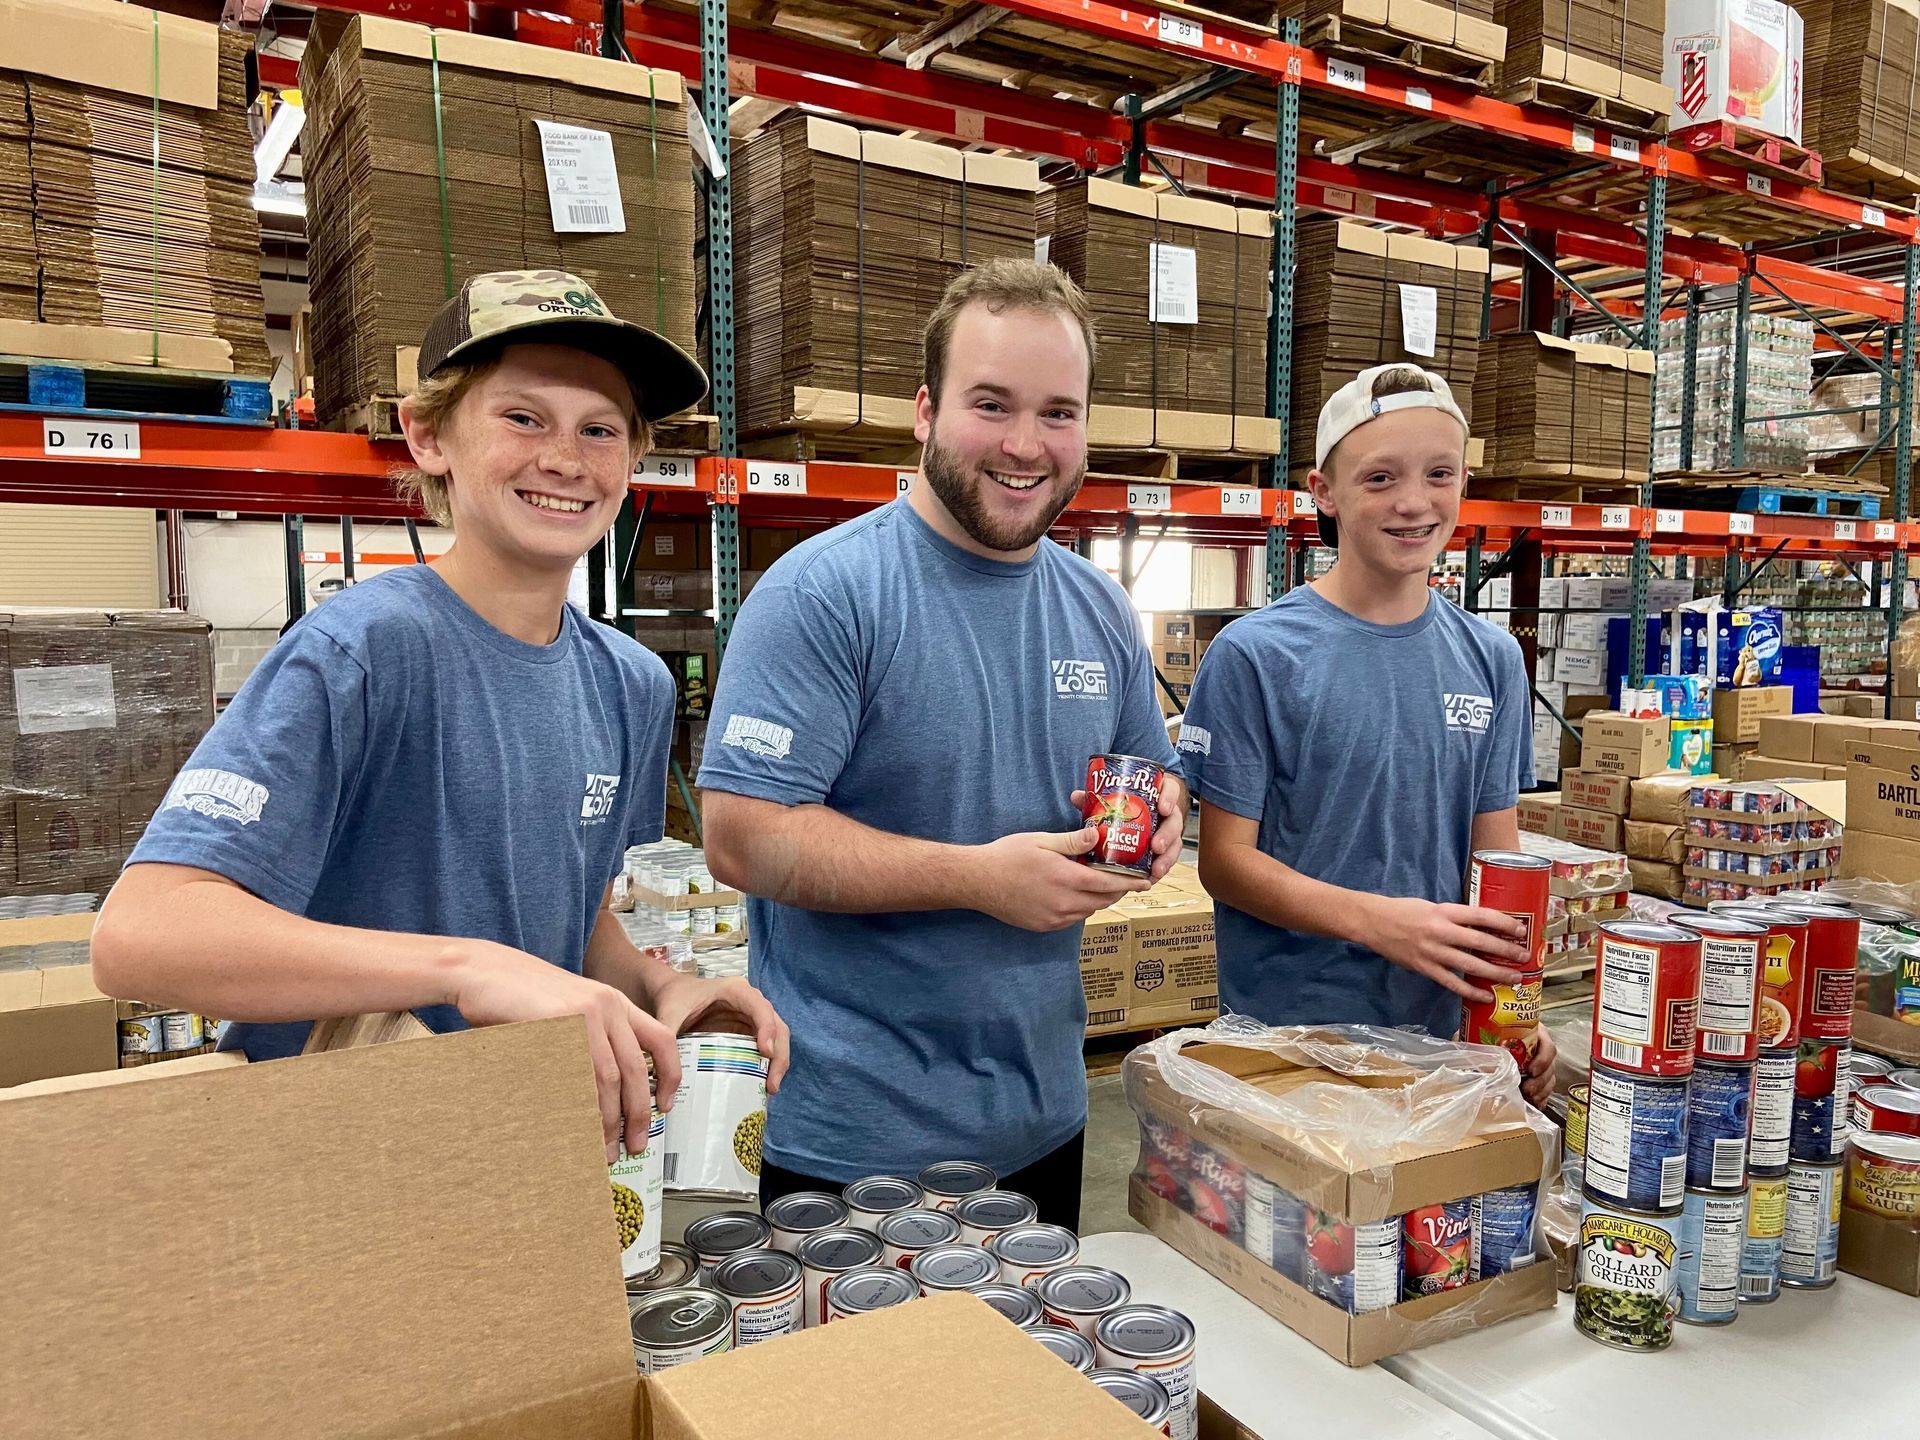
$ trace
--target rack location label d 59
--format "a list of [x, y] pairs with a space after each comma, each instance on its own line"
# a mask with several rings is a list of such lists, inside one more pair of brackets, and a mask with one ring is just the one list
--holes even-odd
[[140, 425], [136, 422], [111, 422], [78, 418], [62, 420], [43, 419], [43, 451], [46, 456], [103, 457], [141, 459]]

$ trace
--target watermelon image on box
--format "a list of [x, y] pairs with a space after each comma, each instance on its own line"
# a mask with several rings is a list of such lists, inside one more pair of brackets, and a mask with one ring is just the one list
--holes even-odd
[[1669, 126], [1676, 131], [1725, 120], [1799, 144], [1801, 139], [1803, 96], [1803, 25], [1798, 13], [1778, 0], [1669, 0], [1667, 8], [1666, 57], [1662, 80], [1675, 91]]

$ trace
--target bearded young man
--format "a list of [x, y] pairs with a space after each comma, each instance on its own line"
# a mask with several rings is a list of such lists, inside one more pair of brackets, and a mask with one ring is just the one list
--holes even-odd
[[[707, 855], [716, 877], [751, 894], [752, 978], [792, 1027], [793, 1073], [770, 1105], [762, 1199], [957, 1158], [984, 1161], [1056, 1223], [1077, 1224], [1086, 1108], [1079, 942], [1085, 918], [1149, 882], [1081, 865], [1097, 834], [1080, 823], [1076, 787], [1092, 754], [1122, 752], [1173, 765], [1138, 618], [1109, 576], [1045, 538], [1085, 478], [1087, 416], [1096, 343], [1084, 297], [1060, 271], [1028, 261], [995, 261], [956, 278], [928, 324], [915, 430], [924, 455], [908, 496], [805, 542], [778, 561], [742, 608], [718, 685], [702, 770]], [[1185, 784], [1171, 773], [1161, 790], [1153, 879], [1176, 860], [1188, 801]]]

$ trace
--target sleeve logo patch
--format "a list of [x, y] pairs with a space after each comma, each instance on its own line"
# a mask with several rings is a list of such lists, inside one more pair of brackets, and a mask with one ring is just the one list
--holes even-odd
[[1445, 719], [1448, 728], [1482, 734], [1488, 730], [1494, 709], [1492, 698], [1481, 695], [1448, 692], [1443, 695]]
[[743, 749], [750, 754], [771, 759], [787, 759], [791, 752], [793, 737], [792, 729], [753, 717], [736, 714], [730, 716], [721, 743]]
[[1176, 749], [1205, 756], [1210, 756], [1212, 738], [1209, 730], [1192, 724], [1184, 724], [1181, 729]]
[[245, 826], [259, 821], [270, 793], [267, 787], [245, 777], [218, 768], [199, 768], [181, 771], [170, 790], [161, 810], [182, 808], [212, 819], [228, 819]]
[[1098, 660], [1055, 660], [1050, 663], [1057, 698], [1102, 698], [1110, 694], [1106, 662]]

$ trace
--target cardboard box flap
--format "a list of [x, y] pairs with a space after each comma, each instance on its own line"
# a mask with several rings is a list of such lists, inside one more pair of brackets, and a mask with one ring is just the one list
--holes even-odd
[[[915, 1440], [969, 1440], [1044, 1434], [1048, 1440], [1096, 1440], [1157, 1434], [1069, 1367], [1060, 1365], [1021, 1331], [971, 1295], [955, 1293], [852, 1319], [651, 1376], [644, 1385], [649, 1440], [734, 1440], [752, 1436], [794, 1440], [843, 1440], [847, 1437], [911, 1436]], [[816, 1403], [795, 1404], [796, 1391], [807, 1391]]]
[[1335, 241], [1337, 248], [1383, 258], [1388, 254], [1387, 231], [1353, 222], [1341, 221], [1336, 223], [1336, 236]]
[[1125, 212], [1145, 219], [1156, 219], [1158, 212], [1155, 191], [1091, 177], [1086, 183], [1086, 202], [1089, 206]]
[[1844, 826], [1846, 822], [1847, 798], [1847, 782], [1843, 780], [1799, 781], [1779, 781], [1779, 789], [1805, 802], [1815, 810]]
[[1612, 368], [1651, 374], [1654, 368], [1654, 355], [1650, 352], [1591, 342], [1567, 340], [1546, 333], [1534, 332], [1534, 337], [1543, 348], [1559, 350], [1570, 354], [1575, 363], [1606, 366]]
[[[630, 1435], [635, 1378], [592, 1078], [582, 1021], [560, 1019], [98, 1089], [0, 1099], [0, 1243], [13, 1299], [9, 1329], [37, 1343], [0, 1347], [0, 1394], [34, 1397], [34, 1432], [51, 1436], [120, 1433], [135, 1414], [144, 1435], [200, 1436], [212, 1407], [223, 1433], [318, 1436]], [[141, 1275], [169, 1275], [166, 1317], [156, 1315], [153, 1285], [129, 1282], [130, 1257]], [[44, 1158], [58, 1156], [60, 1185], [49, 1186]]]
[[145, 98], [157, 97], [162, 101], [213, 110], [218, 104], [218, 29], [213, 25], [139, 7], [97, 0], [0, 0], [0, 53], [7, 68]]

